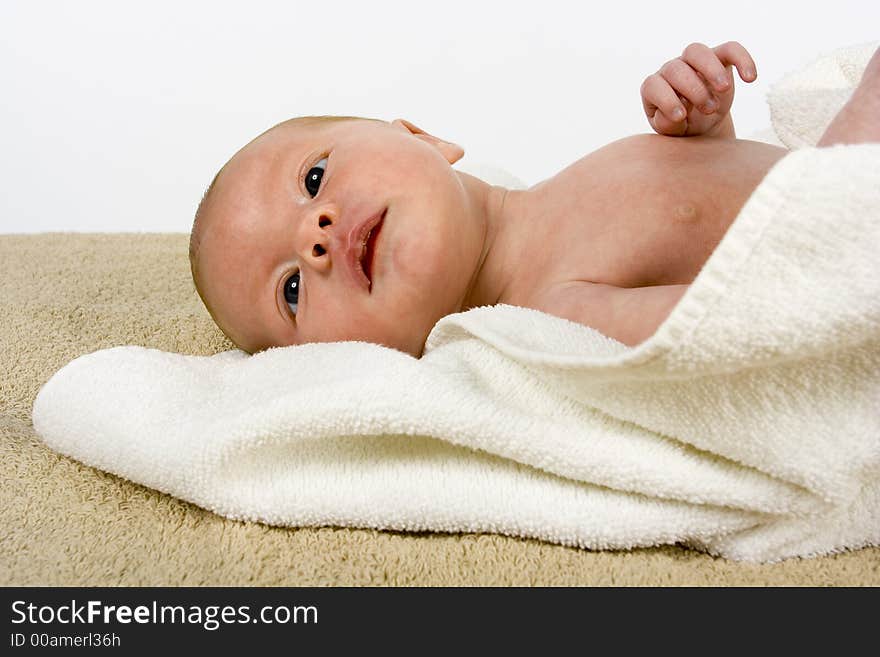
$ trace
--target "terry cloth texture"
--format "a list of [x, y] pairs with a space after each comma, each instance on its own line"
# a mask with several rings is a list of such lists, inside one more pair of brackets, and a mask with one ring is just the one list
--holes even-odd
[[228, 517], [288, 526], [334, 525], [403, 530], [496, 532], [597, 549], [684, 542], [730, 558], [767, 561], [826, 553], [880, 543], [880, 270], [875, 256], [880, 234], [880, 144], [797, 150], [781, 160], [760, 184], [679, 304], [653, 337], [633, 350], [579, 324], [529, 309], [500, 305], [447, 316], [432, 330], [422, 359], [362, 341], [275, 348], [251, 357], [238, 349], [203, 358], [128, 345], [81, 356], [61, 369], [41, 390], [33, 409], [34, 427], [50, 447], [90, 465], [171, 494]]
[[37, 391], [60, 367], [82, 354], [126, 344], [198, 356], [210, 356], [233, 348], [212, 322], [192, 286], [187, 256], [188, 234], [57, 234], [0, 236], [0, 448], [0, 585], [477, 585], [759, 585], [880, 586], [880, 548], [809, 559], [794, 559], [770, 565], [734, 562], [673, 545], [624, 551], [588, 551], [539, 541], [485, 533], [424, 533], [335, 528], [284, 528], [226, 519], [189, 503], [71, 460], [46, 448], [31, 426], [31, 408]]
[[756, 190], [681, 302], [651, 340], [632, 350], [585, 327], [527, 309], [499, 306], [446, 317], [435, 327], [422, 360], [362, 342], [274, 349], [252, 357], [234, 350], [206, 358], [126, 346], [82, 356], [63, 368], [43, 389], [34, 406], [34, 424], [49, 446], [84, 462], [172, 494], [229, 517], [283, 525], [335, 525], [407, 530], [498, 532], [590, 548], [622, 548], [681, 542], [735, 559], [770, 561], [860, 547], [880, 541], [880, 424], [876, 407], [880, 396], [880, 285], [874, 252], [880, 240], [880, 144], [804, 149], [781, 160]]
[[768, 101], [773, 129], [782, 143], [792, 150], [815, 145], [819, 141], [826, 127], [849, 98], [859, 82], [867, 62], [880, 44], [876, 41], [842, 48], [820, 57], [804, 68], [791, 73], [775, 84], [768, 94]]
[[233, 348], [212, 323], [193, 289], [187, 264], [187, 234], [57, 234], [0, 236], [0, 366], [5, 375], [0, 386], [0, 443], [3, 451], [0, 496], [0, 585], [553, 585], [880, 585], [880, 549], [873, 548], [810, 559], [791, 559], [770, 565], [728, 561], [676, 546], [616, 551], [590, 551], [495, 534], [423, 533], [335, 528], [282, 528], [225, 519], [193, 505], [57, 455], [42, 444], [31, 425], [31, 408], [38, 389], [62, 366], [81, 355], [122, 344], [207, 357]]

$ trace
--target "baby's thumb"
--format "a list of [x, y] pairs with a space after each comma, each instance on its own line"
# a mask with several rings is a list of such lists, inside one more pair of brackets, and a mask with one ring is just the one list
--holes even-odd
[[668, 118], [658, 109], [651, 120], [652, 126], [657, 133], [670, 136], [681, 136], [685, 134], [687, 130], [687, 118], [679, 121], [674, 121]]

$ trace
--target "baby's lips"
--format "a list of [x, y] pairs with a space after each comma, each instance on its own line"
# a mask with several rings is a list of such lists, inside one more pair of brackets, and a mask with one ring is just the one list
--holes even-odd
[[348, 238], [348, 245], [346, 251], [346, 259], [353, 277], [359, 285], [370, 291], [371, 283], [364, 270], [362, 259], [366, 252], [365, 243], [370, 232], [374, 228], [381, 222], [385, 215], [387, 208], [381, 210], [355, 226], [350, 232]]
[[384, 220], [387, 210], [382, 213], [380, 221], [373, 227], [368, 235], [363, 257], [362, 264], [365, 274], [372, 284], [379, 236], [384, 225]]

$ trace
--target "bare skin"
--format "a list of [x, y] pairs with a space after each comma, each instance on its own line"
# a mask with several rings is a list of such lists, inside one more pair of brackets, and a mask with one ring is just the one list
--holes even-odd
[[535, 218], [532, 234], [539, 233], [542, 247], [528, 269], [543, 273], [538, 277], [521, 277], [509, 291], [505, 303], [530, 307], [588, 325], [632, 347], [652, 335], [693, 281], [755, 187], [787, 150], [754, 141], [708, 137], [676, 138], [657, 135], [640, 135], [617, 141], [581, 159], [551, 179], [531, 189], [525, 211]]
[[867, 142], [880, 142], [880, 91], [880, 49], [877, 50], [869, 61], [858, 86], [847, 103], [832, 121], [816, 145], [820, 147], [842, 144], [851, 144]]
[[[338, 340], [366, 340], [420, 357], [428, 333], [440, 317], [475, 307], [503, 303], [533, 308], [586, 325], [634, 347], [652, 335], [677, 304], [766, 172], [789, 151], [763, 143], [736, 139], [730, 113], [734, 90], [733, 66], [746, 83], [757, 78], [754, 62], [742, 46], [730, 41], [715, 48], [693, 43], [642, 84], [643, 108], [656, 134], [628, 137], [602, 147], [528, 190], [507, 190], [451, 168], [464, 150], [400, 119], [388, 124], [348, 123], [322, 127], [273, 129], [235, 154], [218, 178], [215, 194], [203, 211], [197, 284], [217, 323], [238, 346], [252, 353], [270, 347]], [[880, 86], [880, 58], [875, 55], [852, 101], [829, 128], [822, 145], [877, 140], [876, 100]], [[351, 238], [366, 217], [383, 208], [388, 211], [372, 253], [369, 284], [359, 279], [350, 253], [361, 253], [361, 242]], [[316, 194], [303, 191], [302, 171], [309, 171], [321, 185]], [[301, 292], [296, 304], [285, 303], [288, 280]], [[308, 168], [329, 152], [323, 172]]]
[[[651, 125], [660, 135], [697, 136], [684, 140], [644, 135], [618, 141], [586, 157], [543, 184], [546, 198], [570, 199], [574, 203], [557, 211], [558, 234], [573, 236], [575, 249], [583, 249], [588, 263], [552, 258], [545, 263], [549, 274], [530, 289], [524, 289], [512, 303], [532, 307], [588, 325], [633, 347], [651, 336], [674, 308], [740, 210], [746, 199], [772, 166], [788, 151], [762, 143], [736, 139], [729, 112], [733, 99], [733, 81], [728, 66], [735, 65], [744, 81], [756, 79], [755, 64], [740, 45], [732, 41], [711, 50], [701, 44], [690, 44], [681, 57], [668, 62], [642, 85], [643, 104]], [[829, 126], [817, 146], [880, 141], [880, 49], [870, 61], [853, 96]], [[580, 234], [568, 228], [576, 207], [584, 208], [589, 229]], [[563, 244], [573, 244], [563, 238], [553, 251], [564, 253]]]

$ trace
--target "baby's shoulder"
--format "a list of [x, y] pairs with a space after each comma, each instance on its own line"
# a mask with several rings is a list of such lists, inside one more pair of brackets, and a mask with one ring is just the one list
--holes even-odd
[[[622, 178], [644, 175], [644, 164], [669, 161], [671, 157], [680, 159], [684, 140], [655, 134], [636, 134], [617, 139], [588, 153], [562, 170], [550, 180], [564, 179], [568, 184], [581, 184], [585, 179], [594, 182], [596, 188], [600, 189]], [[556, 193], [566, 193], [569, 188], [551, 185]]]
[[615, 156], [619, 158], [626, 158], [634, 154], [641, 156], [650, 153], [662, 154], [670, 150], [680, 150], [682, 146], [686, 146], [687, 140], [651, 133], [641, 133], [625, 137], [612, 141], [592, 153], [598, 155]]

